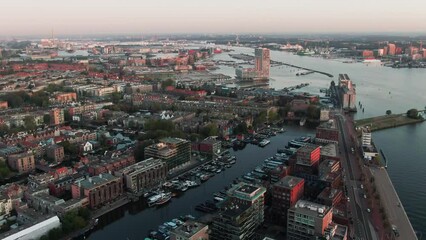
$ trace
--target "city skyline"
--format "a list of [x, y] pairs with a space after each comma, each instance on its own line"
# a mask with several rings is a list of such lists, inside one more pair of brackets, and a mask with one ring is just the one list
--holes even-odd
[[55, 35], [120, 34], [149, 34], [210, 33], [216, 34], [225, 33], [239, 34], [244, 33], [280, 34], [291, 33], [339, 33], [424, 33], [423, 23], [426, 17], [420, 10], [426, 7], [426, 3], [419, 0], [412, 0], [409, 6], [417, 6], [414, 8], [400, 7], [400, 3], [394, 0], [388, 1], [384, 0], [372, 1], [361, 0], [356, 3], [347, 4], [337, 0], [318, 1], [304, 0], [289, 3], [281, 1], [273, 0], [261, 5], [256, 1], [244, 1], [240, 0], [230, 1], [201, 1], [189, 0], [181, 2], [163, 0], [146, 2], [131, 0], [122, 5], [113, 0], [99, 1], [86, 1], [78, 0], [68, 3], [46, 0], [36, 2], [27, 0], [15, 1], [6, 0], [2, 3], [4, 11], [0, 17], [0, 36], [22, 36], [26, 35], [49, 36], [53, 28]]

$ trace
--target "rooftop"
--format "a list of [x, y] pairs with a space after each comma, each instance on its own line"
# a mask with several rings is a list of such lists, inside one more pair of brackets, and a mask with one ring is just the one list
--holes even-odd
[[262, 195], [267, 191], [264, 187], [258, 187], [242, 182], [240, 182], [240, 183], [234, 186], [230, 189], [229, 189], [227, 193], [229, 197], [230, 196], [238, 198], [249, 201], [252, 201], [256, 199]]
[[119, 178], [112, 175], [108, 173], [102, 173], [104, 174], [99, 174], [101, 175], [91, 177], [77, 181], [74, 183], [76, 184], [83, 188], [88, 189], [94, 188], [100, 185], [102, 185], [108, 182], [113, 181]]
[[304, 200], [299, 200], [293, 208], [296, 211], [305, 215], [313, 216], [322, 217], [330, 211], [331, 207], [325, 205], [319, 204]]
[[190, 221], [186, 221], [184, 224], [173, 230], [171, 232], [176, 234], [178, 235], [182, 235], [189, 238], [190, 237], [201, 231], [201, 230], [207, 226], [207, 225], [197, 222], [189, 220]]
[[281, 179], [273, 185], [278, 186], [279, 186], [291, 189], [295, 186], [304, 181], [304, 179], [292, 176], [285, 176], [285, 177]]
[[175, 138], [167, 137], [169, 138], [164, 138], [160, 139], [160, 142], [168, 144], [177, 144], [181, 143], [188, 142], [187, 140], [179, 138]]

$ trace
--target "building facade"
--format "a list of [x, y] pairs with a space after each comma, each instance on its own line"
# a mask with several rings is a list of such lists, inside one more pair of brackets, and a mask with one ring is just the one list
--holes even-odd
[[52, 109], [50, 112], [50, 121], [52, 125], [59, 125], [64, 123], [64, 111], [65, 110], [56, 108], [57, 109]]
[[270, 73], [270, 50], [265, 48], [259, 48], [255, 49], [255, 68], [257, 72], [259, 78], [267, 78], [268, 80]]
[[103, 205], [113, 201], [122, 195], [123, 191], [123, 186], [122, 179], [107, 173], [104, 173], [97, 176], [87, 178], [76, 181], [71, 187], [72, 196], [74, 199], [87, 197], [89, 201], [88, 206], [93, 209], [97, 208]]
[[178, 138], [165, 138], [160, 140], [160, 143], [151, 145], [145, 148], [145, 158], [153, 157], [154, 158], [158, 158], [164, 161], [168, 165], [168, 169], [170, 170], [183, 165], [184, 164], [189, 162], [191, 157], [191, 143], [186, 140]]
[[295, 205], [288, 210], [287, 221], [287, 240], [310, 240], [316, 237], [323, 237], [327, 228], [332, 222], [332, 208], [327, 206], [303, 200], [299, 200]]
[[302, 198], [304, 193], [304, 184], [305, 182], [303, 178], [301, 178], [290, 176], [286, 176], [272, 186], [272, 209], [274, 218], [278, 223], [282, 223], [286, 222], [287, 218], [287, 213], [288, 209], [296, 204], [296, 202]]
[[115, 172], [114, 175], [118, 177], [122, 177], [124, 181], [125, 188], [129, 191], [133, 193], [139, 193], [144, 192], [153, 188], [157, 187], [166, 181], [167, 177], [168, 169], [167, 164], [160, 159], [149, 158], [143, 161], [137, 163]]
[[9, 155], [8, 158], [8, 163], [10, 167], [14, 170], [18, 171], [20, 173], [26, 173], [35, 170], [35, 162], [34, 155], [31, 153], [20, 153], [22, 154], [17, 154]]

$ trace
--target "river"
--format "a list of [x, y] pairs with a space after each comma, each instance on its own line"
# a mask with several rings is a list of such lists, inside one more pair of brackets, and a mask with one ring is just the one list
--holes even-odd
[[236, 178], [252, 170], [257, 166], [263, 163], [263, 160], [275, 154], [277, 149], [285, 146], [288, 141], [301, 136], [310, 135], [314, 135], [314, 131], [298, 126], [288, 126], [286, 132], [278, 135], [271, 138], [271, 143], [263, 148], [249, 144], [242, 150], [236, 151], [230, 150], [231, 154], [235, 155], [237, 159], [236, 163], [231, 167], [213, 177], [198, 187], [187, 191], [178, 198], [173, 198], [170, 203], [158, 208], [146, 208], [142, 201], [130, 204], [124, 207], [115, 210], [101, 217], [99, 223], [94, 232], [90, 235], [89, 239], [116, 239], [114, 240], [123, 239], [143, 239], [151, 229], [156, 229], [160, 224], [182, 215], [191, 214], [195, 216], [200, 216], [198, 212], [194, 210], [195, 205], [213, 199], [213, 193], [224, 190], [224, 187], [229, 185]]
[[[289, 53], [277, 51], [271, 51], [271, 59], [333, 74], [334, 79], [320, 74], [313, 74], [302, 76], [296, 76], [297, 69], [283, 66], [271, 68], [271, 77], [270, 86], [277, 89], [308, 82], [310, 85], [300, 90], [318, 94], [320, 88], [327, 88], [332, 80], [337, 81], [338, 73], [347, 73], [357, 86], [357, 101], [361, 101], [365, 109], [364, 113], [360, 111], [355, 115], [356, 119], [382, 115], [389, 109], [394, 113], [402, 113], [413, 107], [423, 109], [426, 104], [426, 73], [424, 69], [396, 69], [375, 65], [366, 65], [362, 63], [342, 63], [342, 61], [294, 55]], [[288, 132], [272, 138], [271, 144], [264, 148], [248, 145], [244, 150], [236, 152], [237, 162], [233, 167], [216, 176], [198, 188], [190, 190], [178, 199], [173, 199], [171, 203], [159, 209], [152, 208], [143, 210], [141, 204], [134, 204], [114, 211], [102, 217], [100, 223], [95, 232], [91, 234], [90, 239], [140, 239], [147, 234], [148, 230], [155, 228], [161, 223], [184, 214], [192, 213], [196, 215], [193, 206], [211, 198], [213, 193], [220, 190], [234, 179], [251, 170], [266, 158], [273, 155], [278, 147], [282, 147], [286, 142], [296, 137], [312, 132], [306, 129], [298, 127], [291, 127]], [[397, 192], [415, 230], [426, 234], [426, 174], [426, 162], [424, 158], [426, 151], [424, 144], [426, 140], [426, 124], [414, 125], [385, 130], [373, 133], [373, 139], [378, 147], [384, 151], [389, 162], [388, 171]], [[234, 68], [223, 66], [215, 72], [234, 76]], [[249, 48], [236, 47], [234, 53], [254, 54], [254, 50]], [[213, 57], [219, 60], [232, 60], [226, 52]]]

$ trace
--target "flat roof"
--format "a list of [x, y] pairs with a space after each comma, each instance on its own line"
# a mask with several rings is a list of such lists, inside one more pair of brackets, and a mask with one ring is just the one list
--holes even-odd
[[196, 234], [201, 230], [207, 226], [207, 225], [194, 221], [188, 220], [190, 221], [186, 221], [184, 224], [173, 230], [170, 232], [180, 235], [182, 235], [189, 238]]
[[119, 178], [112, 175], [108, 173], [104, 173], [97, 176], [89, 177], [90, 178], [80, 180], [75, 183], [86, 189], [94, 188], [99, 185], [103, 185], [103, 184], [114, 180], [119, 179]]
[[295, 186], [299, 184], [301, 182], [305, 179], [292, 176], [285, 176], [285, 177], [281, 179], [273, 185], [278, 186], [280, 186], [291, 189]]
[[318, 217], [322, 217], [330, 211], [331, 207], [324, 205], [308, 201], [304, 200], [299, 200], [295, 205], [293, 208], [296, 212], [307, 215], [312, 216]]

